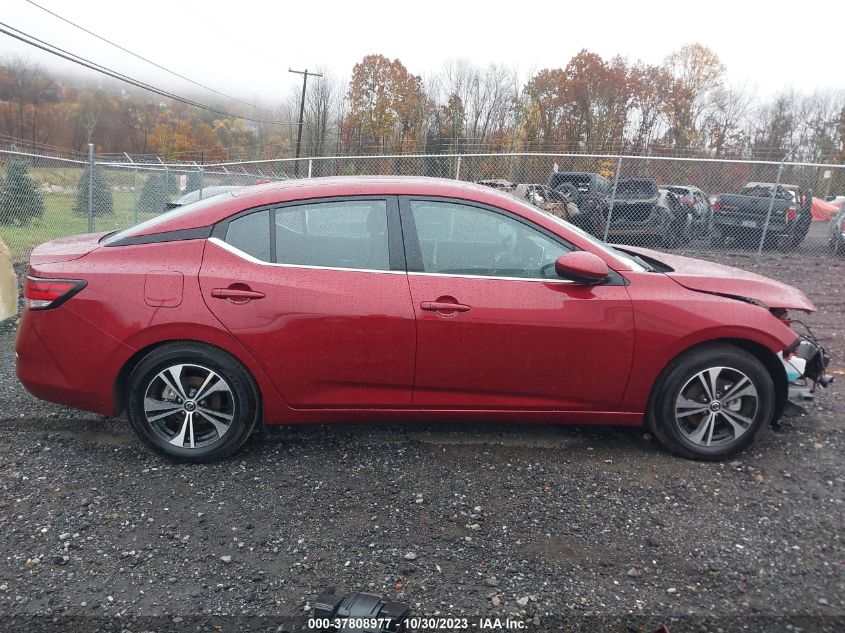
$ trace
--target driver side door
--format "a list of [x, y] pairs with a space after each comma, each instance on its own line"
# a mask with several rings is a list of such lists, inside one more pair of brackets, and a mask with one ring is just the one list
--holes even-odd
[[616, 273], [603, 285], [580, 285], [555, 275], [554, 261], [574, 247], [561, 238], [507, 211], [466, 201], [403, 197], [400, 204], [410, 289], [417, 322], [417, 341], [413, 406], [452, 409], [458, 408], [608, 411], [620, 400], [625, 389], [633, 353], [633, 321], [631, 303], [622, 278]]

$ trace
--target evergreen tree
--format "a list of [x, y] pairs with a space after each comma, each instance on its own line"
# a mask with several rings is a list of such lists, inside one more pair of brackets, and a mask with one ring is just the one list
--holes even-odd
[[[113, 196], [111, 188], [101, 167], [95, 165], [93, 172], [93, 216], [98, 217], [113, 214]], [[77, 215], [88, 216], [90, 169], [86, 166], [80, 178], [77, 188], [77, 195], [74, 210]]]
[[29, 163], [21, 157], [11, 157], [6, 164], [6, 176], [0, 183], [0, 224], [28, 225], [33, 218], [41, 218], [44, 213], [44, 202], [36, 184], [29, 175]]
[[192, 171], [187, 174], [187, 181], [185, 193], [196, 191], [200, 189], [201, 184], [205, 185], [203, 181], [200, 177], [199, 171]]
[[139, 199], [139, 207], [142, 211], [156, 213], [160, 213], [166, 209], [166, 205], [170, 200], [172, 195], [178, 192], [178, 184], [174, 175], [168, 171], [155, 171], [149, 175], [141, 191]]

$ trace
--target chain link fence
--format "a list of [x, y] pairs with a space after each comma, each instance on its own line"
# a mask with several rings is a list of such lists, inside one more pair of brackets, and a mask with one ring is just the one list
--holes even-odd
[[797, 256], [824, 259], [845, 251], [845, 214], [842, 209], [845, 192], [845, 165], [761, 162], [656, 157], [564, 154], [504, 154], [345, 156], [205, 164], [136, 163], [128, 155], [123, 162], [61, 158], [11, 150], [0, 150], [0, 238], [10, 247], [15, 262], [24, 262], [33, 248], [44, 241], [80, 233], [121, 229], [165, 212], [182, 202], [221, 193], [222, 188], [295, 178], [368, 175], [429, 176], [479, 182], [501, 190], [544, 209], [609, 242], [645, 246], [719, 261], [726, 256], [777, 259]]

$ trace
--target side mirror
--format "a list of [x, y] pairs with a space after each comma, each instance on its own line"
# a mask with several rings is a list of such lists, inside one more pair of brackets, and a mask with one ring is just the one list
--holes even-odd
[[605, 280], [609, 274], [609, 270], [605, 262], [596, 255], [585, 251], [575, 251], [563, 255], [555, 261], [555, 272], [561, 277], [585, 284], [596, 284]]

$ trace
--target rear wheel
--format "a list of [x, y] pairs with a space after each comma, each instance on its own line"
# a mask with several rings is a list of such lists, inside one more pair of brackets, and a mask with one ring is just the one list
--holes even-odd
[[677, 359], [664, 371], [655, 386], [647, 415], [648, 423], [656, 436], [671, 452], [687, 458], [712, 461], [727, 458], [751, 446], [765, 433], [773, 420], [775, 396], [773, 380], [763, 364], [755, 357], [744, 350], [728, 345], [716, 345], [690, 351]]
[[143, 359], [130, 375], [128, 386], [128, 417], [133, 428], [142, 440], [154, 451], [180, 461], [206, 462], [224, 458], [236, 451], [249, 436], [258, 419], [258, 391], [252, 378], [241, 364], [220, 349], [188, 342], [168, 344], [155, 350]]

